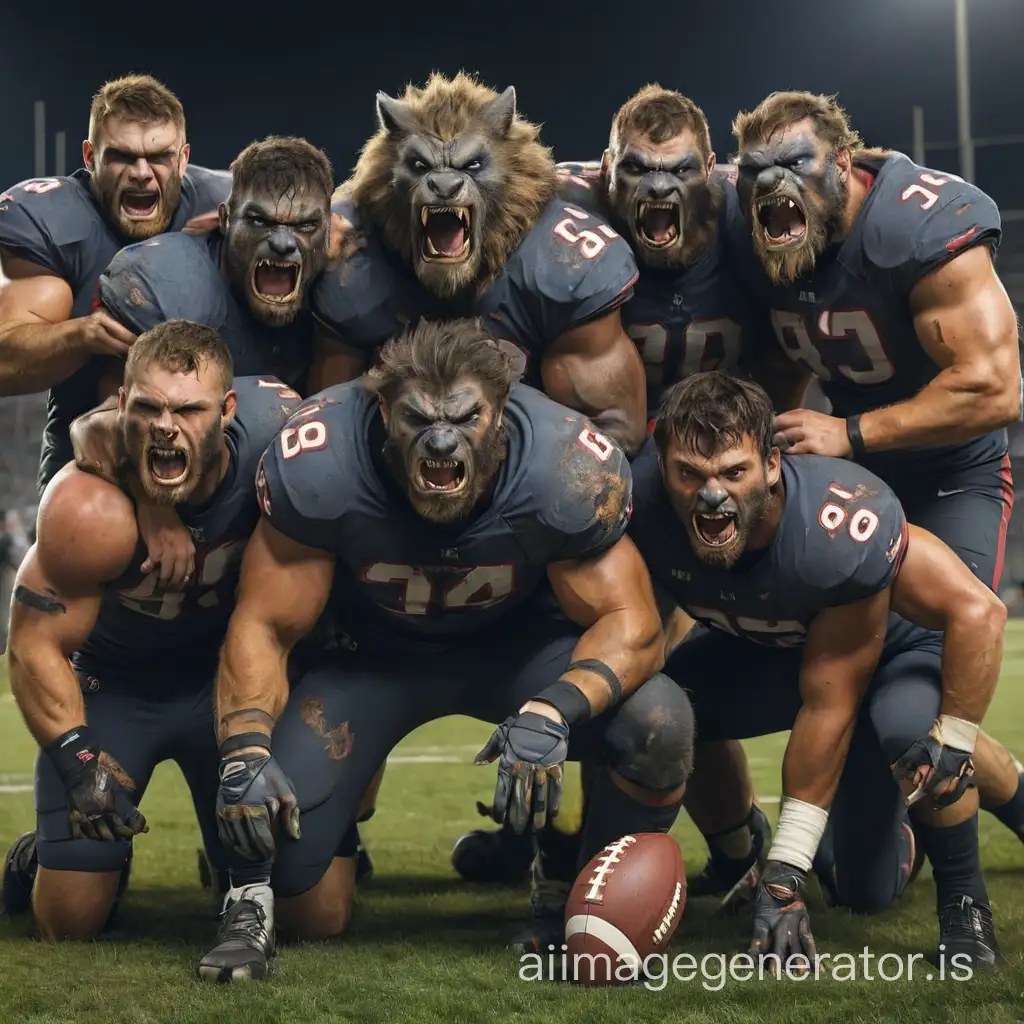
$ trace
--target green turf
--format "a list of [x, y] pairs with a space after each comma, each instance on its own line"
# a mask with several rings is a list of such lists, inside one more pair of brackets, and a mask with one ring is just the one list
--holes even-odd
[[[183, 781], [173, 766], [158, 769], [144, 806], [152, 831], [137, 842], [131, 889], [117, 933], [87, 945], [53, 945], [31, 940], [24, 921], [0, 922], [0, 1022], [96, 1021], [105, 1024], [193, 1024], [441, 1021], [445, 1022], [583, 1021], [592, 1024], [661, 1020], [697, 1024], [820, 1022], [977, 1022], [981, 1024], [1024, 1024], [1024, 847], [991, 817], [982, 823], [983, 851], [989, 888], [1008, 965], [997, 977], [962, 982], [921, 979], [926, 967], [918, 960], [913, 981], [727, 981], [723, 984], [669, 981], [660, 993], [643, 989], [589, 990], [518, 979], [518, 962], [503, 945], [525, 916], [526, 890], [489, 890], [459, 883], [447, 857], [455, 836], [479, 823], [472, 802], [489, 796], [494, 769], [472, 768], [471, 756], [488, 734], [488, 727], [463, 719], [446, 719], [416, 732], [396, 752], [408, 760], [390, 765], [374, 820], [363, 829], [378, 872], [363, 892], [348, 936], [335, 942], [282, 949], [271, 981], [221, 989], [193, 980], [192, 966], [214, 933], [195, 875], [197, 835]], [[832, 953], [910, 954], [932, 950], [936, 941], [933, 887], [927, 869], [893, 909], [877, 918], [856, 919], [812, 901], [812, 919], [820, 950]], [[0, 846], [33, 825], [32, 793], [8, 791], [30, 784], [34, 748], [6, 691], [0, 701]], [[990, 731], [1018, 753], [1024, 751], [1024, 623], [1010, 625], [1003, 679], [988, 722]], [[705, 900], [689, 905], [669, 952], [697, 957], [739, 950], [745, 939], [743, 923], [715, 921]], [[748, 745], [761, 795], [778, 795], [781, 735]], [[699, 868], [704, 851], [688, 822], [676, 829], [685, 854]], [[709, 959], [706, 972], [713, 980], [721, 968]]]

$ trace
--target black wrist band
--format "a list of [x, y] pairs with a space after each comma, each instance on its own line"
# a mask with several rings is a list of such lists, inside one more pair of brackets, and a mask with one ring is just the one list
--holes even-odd
[[95, 740], [92, 730], [84, 724], [66, 732], [43, 748], [64, 783], [76, 779], [89, 764], [99, 756], [99, 745]]
[[565, 681], [559, 680], [542, 691], [535, 699], [549, 704], [558, 710], [567, 725], [571, 726], [591, 718], [591, 709], [589, 701], [583, 692], [575, 685]]
[[612, 705], [617, 704], [621, 697], [622, 689], [620, 680], [611, 668], [605, 663], [596, 659], [583, 659], [571, 663], [566, 670], [580, 669], [592, 672], [601, 676], [608, 684], [611, 691]]
[[247, 732], [226, 738], [220, 745], [220, 753], [222, 757], [240, 749], [257, 746], [266, 748], [269, 753], [271, 749], [271, 738], [269, 734], [258, 732]]
[[860, 427], [860, 413], [846, 418], [846, 430], [851, 449], [853, 459], [859, 459], [868, 453], [862, 435]]

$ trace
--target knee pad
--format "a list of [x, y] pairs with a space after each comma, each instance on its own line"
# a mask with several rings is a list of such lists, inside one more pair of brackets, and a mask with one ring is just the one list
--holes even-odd
[[59, 810], [37, 813], [37, 854], [39, 865], [50, 870], [93, 872], [111, 872], [124, 870], [133, 846], [129, 840], [118, 840], [113, 843], [73, 838], [66, 807]]
[[694, 715], [689, 699], [683, 689], [662, 673], [657, 673], [623, 701], [608, 728], [604, 740], [609, 753], [609, 765], [626, 779], [652, 791], [666, 791], [674, 789], [685, 782], [692, 772], [694, 743]]

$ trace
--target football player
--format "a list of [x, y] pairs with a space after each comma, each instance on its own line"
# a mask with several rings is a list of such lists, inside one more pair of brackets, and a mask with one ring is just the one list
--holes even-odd
[[[829, 830], [815, 869], [834, 902], [864, 913], [880, 911], [900, 893], [910, 874], [916, 837], [931, 859], [937, 890], [940, 952], [966, 955], [975, 966], [994, 966], [999, 954], [979, 860], [972, 754], [981, 723], [998, 680], [1006, 614], [1001, 602], [936, 536], [908, 523], [894, 492], [870, 471], [848, 460], [781, 454], [773, 442], [773, 409], [762, 388], [715, 371], [693, 376], [670, 390], [655, 429], [656, 452], [645, 452], [635, 465], [634, 511], [630, 532], [659, 586], [706, 630], [676, 647], [665, 671], [692, 694], [699, 740], [691, 789], [719, 793], [718, 781], [700, 762], [701, 745], [792, 729], [783, 764], [783, 798], [777, 830], [757, 892], [751, 953], [815, 954], [801, 891], [823, 835]], [[916, 831], [908, 827], [906, 794]]]
[[68, 176], [25, 180], [0, 195], [0, 396], [49, 391], [49, 414], [43, 441], [39, 480], [41, 490], [72, 455], [69, 433], [71, 420], [117, 389], [105, 377], [110, 368], [118, 376], [136, 333], [94, 306], [98, 279], [116, 252], [126, 243], [184, 227], [190, 219], [216, 208], [227, 196], [230, 184], [228, 174], [190, 165], [184, 113], [177, 97], [163, 84], [146, 75], [132, 75], [105, 83], [92, 100], [88, 137], [82, 144], [83, 168]]
[[[1005, 427], [1021, 416], [1021, 375], [1016, 314], [992, 264], [1000, 236], [1000, 213], [989, 196], [954, 175], [919, 166], [900, 153], [865, 149], [834, 98], [797, 91], [771, 94], [751, 112], [738, 114], [733, 129], [739, 143], [738, 189], [748, 225], [742, 247], [755, 252], [762, 272], [754, 283], [769, 306], [781, 351], [818, 378], [832, 406], [831, 415], [791, 406], [775, 423], [790, 451], [853, 459], [891, 484], [911, 521], [944, 540], [982, 581], [997, 590], [1014, 496]], [[984, 764], [999, 770], [988, 806], [1018, 836], [1024, 837], [1024, 790], [1015, 760], [998, 745], [985, 743]], [[776, 393], [776, 408], [786, 409], [785, 396]]]
[[352, 178], [338, 189], [334, 210], [350, 224], [347, 252], [314, 288], [313, 309], [323, 328], [319, 340], [325, 364], [318, 388], [355, 378], [368, 366], [375, 348], [421, 317], [481, 316], [515, 359], [518, 374], [561, 403], [583, 413], [632, 456], [644, 441], [646, 426], [643, 366], [621, 322], [620, 307], [630, 296], [637, 268], [629, 246], [600, 216], [574, 207], [556, 195], [557, 175], [550, 151], [539, 142], [539, 129], [518, 115], [514, 88], [499, 94], [462, 74], [450, 80], [436, 73], [423, 88], [410, 86], [401, 99], [377, 95], [378, 132], [365, 144]]
[[[96, 935], [107, 921], [126, 873], [133, 837], [147, 829], [139, 805], [157, 762], [176, 760], [190, 788], [206, 847], [215, 866], [225, 866], [215, 820], [218, 755], [211, 702], [213, 674], [234, 598], [243, 548], [258, 519], [254, 474], [263, 449], [297, 405], [300, 397], [275, 378], [240, 378], [232, 385], [232, 357], [214, 330], [177, 319], [141, 335], [128, 351], [116, 414], [122, 487], [69, 463], [48, 485], [41, 500], [37, 539], [18, 572], [12, 608], [9, 660], [12, 691], [40, 751], [36, 771], [37, 828], [16, 841], [4, 865], [3, 902], [8, 914], [33, 909], [40, 932], [49, 938], [84, 938]], [[158, 593], [158, 575], [139, 568], [146, 556], [126, 482], [133, 475], [153, 499], [174, 506], [196, 539], [198, 573], [183, 591]]]
[[[367, 379], [326, 390], [295, 415], [264, 457], [260, 480], [264, 517], [247, 550], [238, 607], [229, 627], [217, 685], [223, 760], [219, 810], [224, 834], [234, 848], [253, 857], [275, 855], [274, 890], [281, 929], [310, 939], [340, 933], [348, 920], [352, 889], [351, 867], [335, 854], [369, 780], [401, 737], [426, 721], [457, 712], [500, 724], [476, 760], [499, 763], [493, 806], [519, 831], [542, 826], [558, 807], [563, 762], [585, 757], [600, 765], [583, 838], [582, 864], [611, 839], [631, 831], [667, 831], [676, 818], [689, 768], [692, 739], [689, 703], [680, 689], [658, 674], [665, 643], [647, 572], [624, 533], [629, 515], [631, 474], [624, 452], [583, 416], [512, 380], [510, 362], [478, 322], [425, 320], [382, 350]], [[288, 690], [283, 668], [288, 651], [316, 620], [329, 597], [339, 608], [351, 643]], [[216, 948], [204, 961], [213, 977], [224, 959]], [[254, 957], [267, 951], [260, 932], [253, 936]]]

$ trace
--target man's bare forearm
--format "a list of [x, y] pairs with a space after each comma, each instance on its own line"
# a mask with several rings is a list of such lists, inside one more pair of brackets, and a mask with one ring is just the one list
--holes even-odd
[[90, 354], [74, 343], [74, 328], [69, 320], [58, 324], [30, 322], [9, 322], [0, 324], [0, 396], [24, 395], [42, 392], [66, 379], [83, 366]]
[[[603, 615], [581, 636], [573, 652], [572, 661], [593, 660], [602, 662], [614, 672], [621, 686], [621, 697], [628, 696], [663, 667], [665, 658], [664, 637], [659, 623], [632, 610], [622, 610]], [[562, 678], [578, 687], [585, 695], [591, 707], [591, 716], [599, 714], [612, 705], [612, 694], [609, 684], [602, 675], [581, 667], [564, 673]]]
[[995, 691], [1001, 666], [1004, 636], [1005, 608], [1000, 615], [995, 608], [989, 617], [976, 616], [962, 619], [955, 618], [947, 625], [943, 648], [941, 713], [977, 724], [982, 722]]
[[221, 655], [216, 688], [217, 725], [219, 741], [245, 732], [259, 732], [269, 735], [288, 700], [287, 653], [270, 627], [259, 623], [232, 622]]
[[[912, 399], [865, 413], [861, 416], [860, 427], [866, 448], [870, 451], [943, 445], [963, 442], [1004, 426], [1016, 417], [1007, 411], [1009, 403], [1004, 400], [1004, 388], [994, 389], [991, 385], [972, 378], [956, 368], [949, 368], [942, 371]], [[1020, 385], [1018, 380], [1008, 385], [1019, 390]]]
[[42, 748], [71, 729], [86, 722], [81, 686], [67, 658], [56, 648], [45, 643], [12, 639], [9, 655], [11, 689], [29, 731]]
[[785, 753], [783, 767], [783, 788], [785, 796], [827, 809], [833, 800], [843, 768], [855, 725], [856, 715], [844, 716], [838, 714], [834, 708], [818, 710], [804, 705], [797, 715]]

